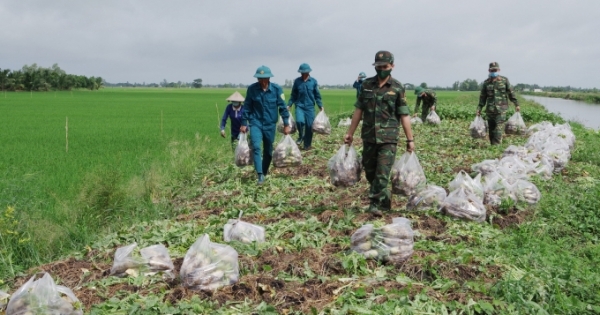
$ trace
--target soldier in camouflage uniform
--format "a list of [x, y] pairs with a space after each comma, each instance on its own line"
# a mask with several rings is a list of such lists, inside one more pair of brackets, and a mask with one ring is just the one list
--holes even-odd
[[394, 67], [394, 55], [387, 51], [380, 51], [376, 53], [374, 65], [378, 76], [365, 79], [356, 102], [351, 124], [344, 138], [345, 143], [351, 144], [353, 140], [353, 135], [361, 119], [363, 120], [361, 135], [363, 142], [363, 150], [362, 163], [368, 181], [370, 185], [369, 197], [370, 201], [369, 211], [376, 215], [381, 216], [383, 212], [391, 210], [391, 193], [388, 186], [391, 169], [395, 161], [396, 149], [399, 138], [399, 126], [402, 125], [407, 141], [407, 151], [414, 151], [414, 145], [410, 122], [410, 113], [407, 105], [404, 86], [398, 81], [391, 77], [391, 72]]
[[497, 145], [501, 143], [502, 139], [502, 125], [506, 119], [506, 112], [508, 108], [508, 99], [516, 105], [516, 112], [520, 111], [519, 105], [512, 88], [507, 78], [498, 74], [500, 70], [498, 62], [493, 62], [489, 64], [489, 78], [483, 82], [477, 112], [477, 116], [479, 116], [483, 107], [486, 106], [486, 113], [488, 125], [489, 138], [492, 145]]
[[414, 111], [414, 117], [417, 117], [421, 103], [423, 101], [423, 106], [421, 112], [421, 118], [424, 123], [428, 114], [430, 110], [435, 112], [437, 101], [436, 93], [432, 90], [426, 89], [418, 85], [415, 89], [415, 95], [417, 95], [416, 105]]

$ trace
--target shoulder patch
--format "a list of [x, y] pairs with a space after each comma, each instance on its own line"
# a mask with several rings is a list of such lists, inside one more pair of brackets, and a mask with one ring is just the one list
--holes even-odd
[[394, 91], [390, 91], [385, 94], [391, 95], [395, 95], [396, 93]]
[[280, 96], [281, 98], [281, 99], [285, 101], [285, 96], [283, 92]]

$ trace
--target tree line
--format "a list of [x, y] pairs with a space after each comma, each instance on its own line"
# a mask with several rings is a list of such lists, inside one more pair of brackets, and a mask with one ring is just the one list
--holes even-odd
[[97, 90], [103, 86], [105, 82], [101, 77], [88, 77], [80, 75], [68, 74], [56, 64], [49, 68], [40, 67], [35, 63], [29, 66], [25, 65], [21, 70], [0, 69], [0, 90], [5, 91], [39, 91], [62, 90], [68, 90], [82, 88], [93, 90]]

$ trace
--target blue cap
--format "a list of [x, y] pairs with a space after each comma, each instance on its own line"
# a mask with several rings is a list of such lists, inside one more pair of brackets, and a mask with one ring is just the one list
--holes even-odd
[[308, 73], [312, 71], [312, 70], [308, 64], [306, 63], [302, 63], [299, 68], [298, 71], [300, 73]]
[[364, 72], [360, 72], [359, 77], [362, 78], [366, 78], [366, 74]]
[[263, 65], [263, 66], [258, 67], [254, 76], [256, 78], [269, 78], [274, 76], [271, 71], [269, 67]]

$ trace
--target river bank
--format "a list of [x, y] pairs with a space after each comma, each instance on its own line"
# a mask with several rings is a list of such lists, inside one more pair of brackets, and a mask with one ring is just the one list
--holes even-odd
[[573, 92], [520, 92], [521, 95], [541, 96], [543, 97], [560, 98], [570, 100], [582, 101], [587, 103], [600, 104], [600, 93], [596, 92], [597, 93], [589, 92], [591, 93]]

